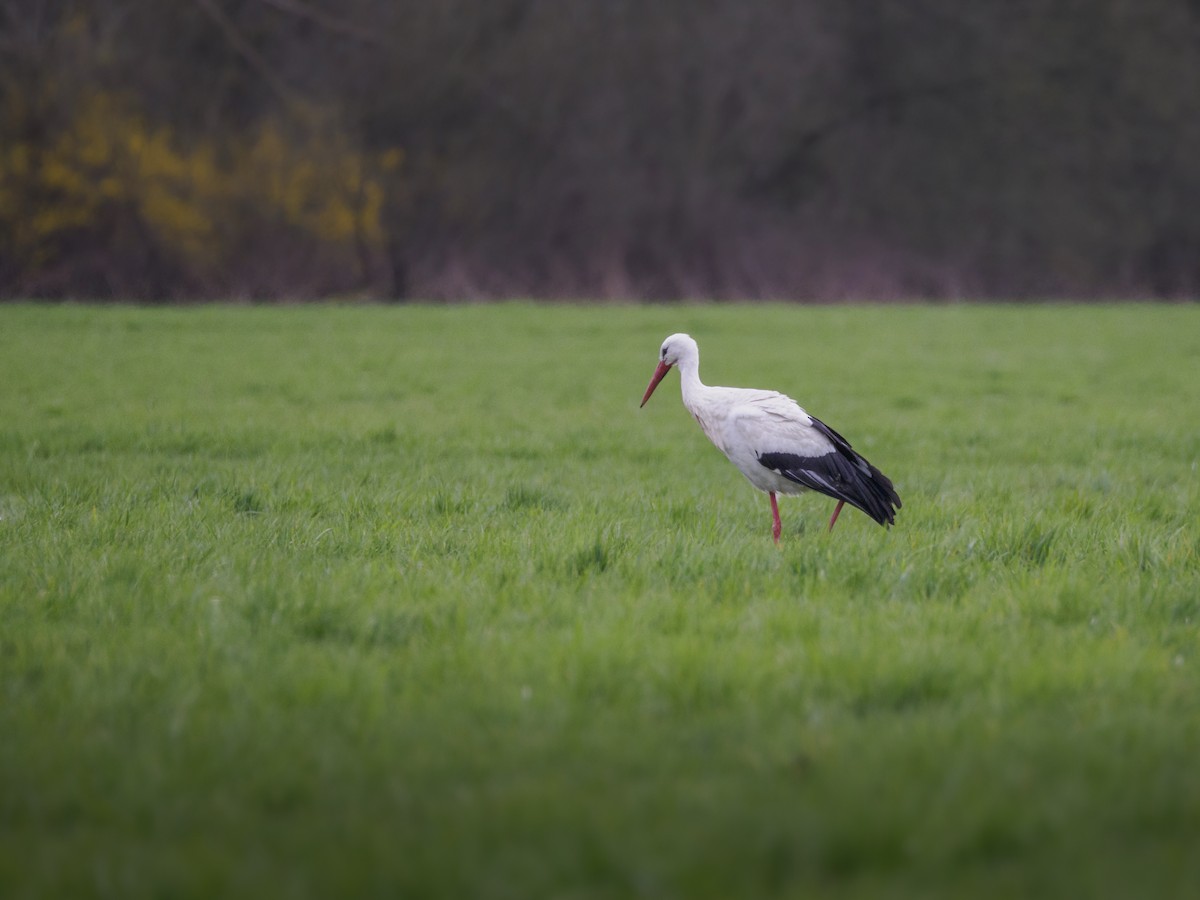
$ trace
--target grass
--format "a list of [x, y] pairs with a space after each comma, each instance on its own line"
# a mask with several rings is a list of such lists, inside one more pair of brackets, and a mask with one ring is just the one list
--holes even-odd
[[[563, 308], [511, 305], [443, 308], [158, 309], [2, 306], [0, 318], [0, 895], [18, 897], [406, 896], [436, 898], [1189, 896], [1200, 878], [1200, 527], [1200, 309], [1194, 306], [829, 308], [716, 306]], [[891, 532], [849, 509], [826, 535], [831, 502], [815, 496], [783, 499], [784, 544], [771, 545], [769, 504], [706, 441], [679, 403], [675, 375], [638, 411], [661, 339], [679, 329], [699, 338], [706, 382], [784, 389], [848, 437], [894, 480], [906, 504]]]

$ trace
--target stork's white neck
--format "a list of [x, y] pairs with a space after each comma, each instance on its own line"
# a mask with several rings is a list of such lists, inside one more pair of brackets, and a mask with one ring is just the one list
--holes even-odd
[[702, 401], [702, 397], [707, 388], [702, 382], [699, 375], [699, 367], [698, 354], [681, 356], [676, 365], [679, 371], [682, 396], [685, 406], [691, 409], [698, 403]]

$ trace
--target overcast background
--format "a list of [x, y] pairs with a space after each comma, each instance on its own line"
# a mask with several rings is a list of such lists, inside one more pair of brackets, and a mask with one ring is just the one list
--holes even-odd
[[788, 299], [1000, 298], [1079, 299], [1194, 297], [1200, 285], [1200, 7], [1198, 0], [905, 0], [338, 0], [0, 0], [0, 296], [149, 300], [356, 296], [403, 300], [502, 297]]

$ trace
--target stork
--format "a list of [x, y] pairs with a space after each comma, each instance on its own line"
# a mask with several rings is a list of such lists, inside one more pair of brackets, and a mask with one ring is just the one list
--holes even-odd
[[894, 524], [895, 511], [903, 505], [890, 480], [853, 449], [845, 438], [780, 392], [762, 390], [707, 386], [700, 381], [698, 343], [687, 334], [679, 333], [669, 336], [661, 345], [658, 365], [642, 399], [642, 408], [672, 366], [679, 368], [683, 403], [707, 436], [755, 487], [769, 494], [773, 519], [772, 537], [777, 544], [782, 530], [776, 495], [816, 491], [838, 500], [828, 526], [831, 532], [844, 504], [848, 503], [884, 526]]

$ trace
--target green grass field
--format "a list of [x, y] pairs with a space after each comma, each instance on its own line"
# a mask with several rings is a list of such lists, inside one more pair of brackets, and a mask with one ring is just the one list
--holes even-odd
[[[1200, 307], [503, 306], [120, 309], [0, 305], [0, 897], [754, 898], [759, 897], [1194, 897], [1200, 871]], [[895, 482], [905, 505], [890, 532], [850, 508], [828, 535], [832, 501], [814, 495], [782, 499], [783, 544], [771, 544], [769, 503], [711, 446], [681, 406], [675, 374], [638, 410], [662, 338], [679, 329], [698, 337], [707, 383], [782, 389], [844, 434]]]

